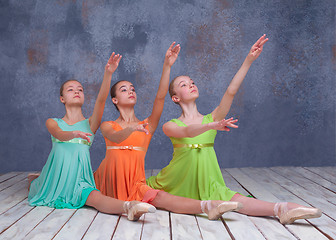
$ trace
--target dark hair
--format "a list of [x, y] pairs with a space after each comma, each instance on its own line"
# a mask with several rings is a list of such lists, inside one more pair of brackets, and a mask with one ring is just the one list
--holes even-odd
[[[111, 88], [110, 91], [111, 99], [115, 98], [116, 96], [117, 85], [121, 82], [126, 81], [128, 80], [119, 80], [121, 81], [117, 81]], [[117, 105], [112, 102], [116, 108], [117, 110], [118, 112], [119, 110], [118, 108]]]
[[75, 81], [79, 83], [80, 83], [78, 80], [74, 79], [70, 79], [66, 81], [61, 85], [60, 90], [60, 96], [63, 96], [64, 85], [69, 82], [71, 81]]

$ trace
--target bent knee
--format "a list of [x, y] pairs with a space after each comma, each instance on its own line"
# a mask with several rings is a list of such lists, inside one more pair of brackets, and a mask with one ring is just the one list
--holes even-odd
[[91, 192], [88, 197], [85, 204], [89, 206], [96, 206], [94, 205], [98, 202], [96, 201], [99, 201], [99, 197], [100, 199], [102, 195], [101, 192], [97, 191], [98, 190], [95, 190], [91, 191]]

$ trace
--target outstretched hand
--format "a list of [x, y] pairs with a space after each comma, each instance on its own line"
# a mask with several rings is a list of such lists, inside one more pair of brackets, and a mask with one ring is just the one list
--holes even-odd
[[258, 58], [261, 53], [263, 49], [263, 45], [270, 39], [266, 38], [266, 34], [265, 34], [259, 38], [255, 44], [251, 47], [250, 51], [247, 56], [248, 59], [253, 62], [254, 61]]
[[90, 142], [90, 138], [87, 136], [92, 136], [92, 134], [79, 131], [73, 131], [74, 138], [81, 138], [88, 141], [89, 142]]
[[238, 119], [233, 119], [232, 117], [228, 119], [224, 119], [220, 121], [216, 122], [209, 123], [210, 127], [215, 130], [224, 131], [230, 131], [229, 127], [234, 128], [238, 128], [238, 126], [234, 124], [238, 122]]
[[168, 49], [165, 56], [165, 64], [167, 64], [171, 67], [173, 65], [177, 58], [180, 51], [180, 49], [181, 49], [179, 44], [175, 45], [176, 41], [175, 43], [174, 41]]
[[105, 71], [111, 73], [112, 75], [117, 68], [122, 57], [123, 56], [119, 54], [115, 54], [115, 52], [113, 52], [110, 57], [105, 67]]
[[138, 125], [140, 124], [138, 124], [133, 127], [133, 130], [136, 131], [145, 132], [148, 136], [149, 132], [146, 128], [146, 127], [148, 124], [149, 123], [145, 123], [143, 124]]

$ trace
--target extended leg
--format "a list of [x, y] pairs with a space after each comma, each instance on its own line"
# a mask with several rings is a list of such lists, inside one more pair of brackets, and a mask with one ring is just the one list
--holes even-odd
[[127, 213], [129, 220], [138, 220], [142, 214], [149, 212], [155, 212], [155, 207], [149, 204], [136, 201], [127, 202], [109, 197], [102, 194], [98, 191], [93, 190], [90, 194], [86, 202], [86, 205], [91, 206], [97, 209], [98, 211], [111, 214], [116, 214]]
[[289, 224], [293, 222], [297, 219], [304, 219], [320, 217], [322, 213], [319, 209], [315, 208], [307, 207], [294, 203], [290, 202], [282, 203], [274, 203], [260, 200], [243, 196], [239, 194], [235, 194], [231, 200], [231, 201], [240, 202], [243, 204], [243, 208], [238, 211], [240, 213], [252, 216], [277, 216], [282, 224]]
[[237, 202], [227, 202], [212, 200], [214, 201], [203, 201], [187, 198], [172, 195], [164, 191], [160, 191], [154, 199], [150, 203], [159, 208], [177, 213], [190, 214], [198, 214], [203, 212], [207, 214], [210, 220], [215, 220], [219, 218], [222, 214], [229, 211], [233, 211], [241, 208], [241, 204]]

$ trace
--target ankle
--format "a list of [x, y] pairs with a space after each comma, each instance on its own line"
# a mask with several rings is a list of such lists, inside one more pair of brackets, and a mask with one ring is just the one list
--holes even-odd
[[125, 201], [123, 205], [123, 209], [125, 213], [129, 213], [127, 212], [129, 211], [131, 202], [129, 201]]
[[201, 208], [202, 213], [206, 213], [207, 214], [211, 208], [211, 200], [206, 200], [208, 201], [202, 201], [200, 202]]
[[274, 206], [273, 213], [274, 217], [276, 217], [280, 218], [284, 213], [288, 211], [288, 202], [277, 202], [277, 204], [276, 202]]

